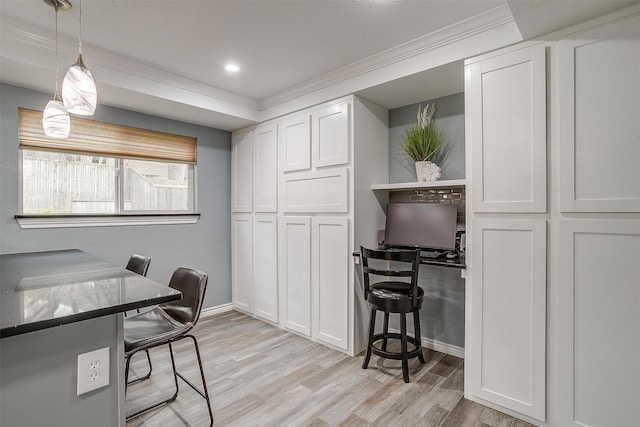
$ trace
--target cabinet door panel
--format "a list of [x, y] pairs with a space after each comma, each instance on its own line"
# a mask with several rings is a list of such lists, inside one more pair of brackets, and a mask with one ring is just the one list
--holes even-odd
[[232, 216], [232, 279], [233, 303], [234, 307], [249, 313], [253, 313], [253, 275], [252, 271], [253, 261], [253, 239], [252, 235], [253, 227], [251, 214], [238, 214]]
[[278, 289], [277, 248], [277, 218], [275, 214], [256, 214], [254, 218], [253, 229], [254, 244], [253, 245], [253, 280], [255, 299], [255, 315], [273, 322], [278, 322]]
[[280, 145], [279, 150], [281, 153], [281, 170], [285, 172], [310, 169], [311, 165], [311, 148], [310, 117], [307, 113], [287, 119], [280, 123], [279, 130]]
[[473, 236], [471, 252], [473, 269], [473, 289], [471, 305], [471, 356], [469, 360], [470, 368], [464, 375], [470, 375], [469, 382], [472, 394], [489, 401], [537, 419], [544, 421], [545, 417], [546, 299], [546, 221], [542, 219], [475, 219], [472, 230]]
[[559, 313], [559, 354], [563, 355], [560, 360], [559, 373], [561, 420], [562, 426], [640, 426], [640, 370], [638, 366], [640, 353], [640, 220], [566, 220], [561, 222]]
[[336, 168], [335, 169], [289, 174], [285, 176], [283, 188], [283, 212], [331, 212], [344, 213], [348, 212], [348, 168]]
[[311, 337], [311, 221], [309, 217], [283, 217], [280, 224], [279, 246], [281, 250], [280, 265], [282, 287], [286, 295], [285, 302], [285, 327]]
[[640, 18], [635, 18], [616, 26], [598, 30], [593, 34], [584, 34], [576, 40], [564, 40], [559, 43], [560, 71], [559, 121], [560, 125], [561, 197], [561, 210], [567, 212], [640, 212], [640, 121], [640, 85], [637, 80], [640, 75]]
[[312, 133], [313, 167], [319, 167], [332, 166], [345, 164], [349, 163], [349, 105], [345, 103], [321, 108], [313, 112], [312, 119]]
[[312, 282], [314, 306], [318, 318], [314, 322], [315, 337], [320, 340], [346, 350], [348, 346], [348, 325], [349, 283], [348, 264], [350, 259], [348, 242], [349, 238], [348, 219], [344, 217], [313, 217], [312, 252]]
[[467, 66], [465, 90], [469, 103], [468, 124], [472, 154], [472, 177], [475, 189], [473, 193], [473, 209], [477, 212], [546, 212], [546, 81], [545, 46], [534, 46], [475, 63]]
[[252, 212], [252, 193], [253, 195], [252, 180], [253, 132], [250, 132], [242, 134], [234, 135], [232, 142], [232, 212]]
[[277, 186], [278, 180], [277, 137], [276, 124], [270, 124], [258, 127], [254, 132], [254, 171], [253, 194], [253, 207], [255, 212], [277, 212]]

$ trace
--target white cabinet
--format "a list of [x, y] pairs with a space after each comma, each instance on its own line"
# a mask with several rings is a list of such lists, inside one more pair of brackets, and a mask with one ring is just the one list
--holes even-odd
[[558, 365], [556, 381], [558, 385], [558, 426], [640, 426], [640, 370], [637, 365], [640, 358], [640, 237], [640, 93], [640, 14], [572, 35], [558, 43], [559, 73], [559, 102], [560, 211], [559, 230], [558, 273], [550, 287], [557, 290], [557, 338], [551, 342], [557, 345]]
[[274, 322], [278, 322], [278, 292], [277, 237], [277, 218], [276, 214], [256, 214], [253, 218], [253, 280], [255, 311], [255, 315], [269, 321]]
[[347, 284], [350, 263], [348, 221], [347, 217], [313, 217], [312, 222], [312, 287], [314, 304], [313, 311], [315, 315], [313, 320], [315, 336], [320, 340], [333, 345], [344, 350], [348, 350], [349, 298], [349, 288]]
[[349, 192], [347, 168], [333, 168], [317, 171], [286, 174], [283, 179], [282, 198], [282, 204], [281, 211], [289, 213], [325, 213], [329, 212], [342, 213], [348, 213], [348, 198]]
[[640, 113], [640, 87], [638, 80], [640, 73], [640, 18], [636, 17], [618, 25], [596, 30], [583, 36], [559, 42], [560, 79], [560, 94], [559, 99], [561, 159], [561, 210], [565, 212], [640, 212], [640, 127], [638, 120]]
[[281, 170], [285, 172], [302, 171], [317, 168], [345, 165], [349, 163], [350, 137], [349, 103], [341, 102], [315, 108], [309, 113], [300, 114], [285, 118], [279, 125], [281, 161]]
[[546, 219], [538, 214], [547, 211], [546, 156], [546, 83], [545, 45], [527, 45], [488, 54], [465, 62], [465, 91], [467, 174], [471, 179], [467, 181], [467, 246], [471, 248], [467, 260], [466, 330], [465, 351], [467, 355], [465, 377], [467, 395], [542, 421], [546, 419], [546, 303], [547, 270]]
[[560, 246], [559, 308], [559, 354], [563, 355], [559, 362], [559, 407], [561, 412], [560, 426], [640, 426], [640, 371], [638, 365], [640, 351], [640, 220], [584, 220], [566, 220], [561, 223]]
[[465, 96], [467, 100], [467, 134], [471, 141], [472, 180], [475, 188], [472, 197], [474, 212], [546, 212], [546, 87], [545, 46], [539, 45], [495, 56], [466, 66]]
[[345, 103], [340, 103], [319, 108], [314, 111], [312, 115], [312, 150], [313, 166], [317, 168], [322, 167], [343, 165], [349, 163], [349, 104]]
[[231, 191], [231, 196], [232, 212], [252, 212], [253, 190], [253, 132], [249, 131], [235, 133], [232, 137], [232, 154], [231, 158], [232, 162]]
[[278, 163], [277, 152], [277, 128], [275, 123], [270, 123], [256, 128], [253, 133], [253, 210], [256, 212], [277, 212]]
[[546, 295], [546, 223], [545, 219], [497, 218], [474, 220], [472, 230], [471, 263], [473, 267], [473, 296], [470, 309], [469, 335], [471, 339], [467, 364], [471, 392], [478, 397], [540, 420], [545, 419]]
[[[234, 183], [253, 183], [251, 200], [244, 198], [238, 202], [244, 194], [233, 185], [234, 211], [248, 212], [247, 216], [233, 214], [233, 307], [354, 356], [362, 351], [366, 343], [368, 310], [354, 271], [351, 252], [361, 245], [373, 247], [377, 244], [377, 230], [384, 227], [384, 211], [374, 193], [370, 191], [371, 185], [388, 181], [388, 110], [355, 96], [349, 96], [287, 115], [273, 122], [261, 124], [254, 128], [234, 132], [232, 174]], [[275, 173], [273, 158], [278, 159]], [[360, 213], [358, 222], [354, 220], [356, 213]], [[242, 176], [239, 166], [248, 175]], [[252, 139], [244, 139], [250, 133]]]
[[278, 132], [280, 141], [281, 171], [286, 172], [311, 169], [311, 145], [310, 122], [310, 117], [308, 113], [304, 113], [287, 118], [280, 123]]
[[350, 259], [348, 219], [344, 217], [300, 216], [283, 216], [280, 220], [280, 276], [281, 286], [285, 294], [284, 313], [286, 328], [314, 338], [344, 350], [348, 350], [349, 322], [349, 288], [348, 284]]
[[239, 309], [248, 313], [253, 313], [253, 225], [252, 214], [233, 214], [232, 219], [232, 294], [234, 308]]
[[[277, 229], [276, 222], [278, 181], [277, 130], [275, 123], [267, 123], [252, 129], [246, 129], [234, 132], [232, 136], [231, 195], [232, 201], [232, 277], [232, 295], [234, 307], [248, 313], [254, 313], [254, 302], [256, 315], [276, 323], [278, 318], [277, 289]], [[262, 213], [273, 213], [272, 215], [256, 214], [254, 217], [253, 212]]]
[[304, 335], [311, 336], [311, 217], [288, 217], [281, 217], [279, 231], [280, 236], [279, 243], [280, 281], [285, 297], [285, 327]]
[[[515, 46], [465, 61], [467, 177], [467, 195], [474, 203], [467, 203], [467, 260], [465, 397], [544, 426], [640, 426], [640, 370], [636, 369], [640, 354], [640, 287], [640, 129], [638, 118], [640, 114], [640, 8], [634, 14], [629, 16], [614, 15], [587, 23], [564, 33], [561, 40]], [[536, 93], [549, 95], [545, 105], [549, 114], [548, 172], [536, 163], [541, 153], [532, 132], [535, 121]], [[543, 48], [547, 49], [549, 85], [540, 87], [541, 77], [533, 74]], [[508, 149], [509, 139], [522, 145], [519, 154]], [[500, 165], [499, 151], [517, 167]], [[547, 187], [536, 173], [550, 178]], [[545, 212], [543, 200], [550, 201]], [[492, 80], [493, 73], [502, 78]]]

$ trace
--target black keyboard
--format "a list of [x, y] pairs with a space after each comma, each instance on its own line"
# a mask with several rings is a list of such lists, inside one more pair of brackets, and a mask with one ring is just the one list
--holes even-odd
[[421, 251], [420, 253], [420, 257], [423, 258], [435, 259], [440, 257], [444, 255], [445, 254], [444, 252], [432, 251]]

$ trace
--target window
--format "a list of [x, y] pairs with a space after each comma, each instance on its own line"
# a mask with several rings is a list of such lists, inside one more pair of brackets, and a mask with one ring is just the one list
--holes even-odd
[[19, 109], [19, 132], [22, 180], [22, 214], [27, 215], [123, 214], [166, 213], [194, 213], [194, 201], [195, 139], [82, 119], [72, 118], [72, 133], [68, 139], [58, 140], [43, 136], [41, 128], [41, 112]]

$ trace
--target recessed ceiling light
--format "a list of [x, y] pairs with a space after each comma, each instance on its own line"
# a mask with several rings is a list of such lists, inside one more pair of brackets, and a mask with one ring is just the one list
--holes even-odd
[[227, 64], [224, 69], [230, 72], [235, 72], [239, 71], [239, 67], [237, 65], [233, 64]]

